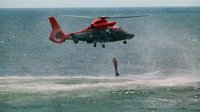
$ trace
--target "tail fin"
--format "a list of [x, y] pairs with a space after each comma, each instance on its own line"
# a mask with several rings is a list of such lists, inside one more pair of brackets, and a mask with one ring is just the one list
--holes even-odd
[[52, 16], [53, 17], [49, 17], [49, 20], [52, 27], [52, 30], [49, 36], [49, 39], [53, 42], [58, 43], [62, 43], [66, 40], [65, 35], [60, 26], [54, 17]]

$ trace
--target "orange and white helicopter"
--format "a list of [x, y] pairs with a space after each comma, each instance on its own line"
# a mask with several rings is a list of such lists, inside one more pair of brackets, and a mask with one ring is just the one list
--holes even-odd
[[79, 41], [85, 41], [88, 43], [93, 43], [95, 48], [97, 45], [97, 43], [101, 43], [103, 48], [105, 47], [105, 44], [103, 43], [108, 42], [123, 41], [124, 45], [125, 44], [128, 42], [125, 40], [130, 39], [134, 38], [134, 34], [129, 33], [123, 30], [121, 27], [117, 26], [115, 21], [108, 21], [108, 19], [123, 18], [127, 18], [142, 17], [147, 16], [149, 15], [130, 16], [101, 16], [97, 18], [90, 17], [86, 16], [65, 15], [71, 17], [88, 18], [92, 18], [94, 19], [92, 23], [88, 26], [82, 29], [81, 31], [69, 33], [64, 33], [54, 16], [48, 18], [52, 27], [52, 30], [49, 36], [49, 38], [52, 42], [57, 43], [62, 43], [66, 41], [67, 40], [73, 40], [76, 45]]

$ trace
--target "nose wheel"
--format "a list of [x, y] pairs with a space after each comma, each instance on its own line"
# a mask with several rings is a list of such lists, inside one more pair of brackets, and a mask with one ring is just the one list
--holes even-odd
[[124, 39], [123, 44], [127, 44], [127, 41], [125, 40]]

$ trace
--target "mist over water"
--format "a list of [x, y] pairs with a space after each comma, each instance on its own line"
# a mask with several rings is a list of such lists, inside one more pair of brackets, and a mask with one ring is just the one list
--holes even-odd
[[[127, 111], [161, 111], [166, 112], [199, 111], [200, 97], [200, 82], [200, 69], [200, 8], [117, 8], [77, 9], [0, 9], [0, 105], [0, 111], [4, 112], [20, 111], [18, 112], [35, 111], [66, 111], [75, 112], [80, 111], [86, 112], [93, 111], [97, 112], [108, 111], [118, 112]], [[63, 15], [69, 15], [92, 16], [96, 17], [104, 15], [107, 16], [118, 16], [143, 15], [148, 13], [148, 17], [135, 18], [129, 19], [115, 19], [114, 21], [125, 30], [135, 34], [135, 38], [128, 40], [126, 46], [122, 42], [106, 43], [103, 49], [99, 43], [95, 49], [92, 44], [88, 44], [82, 41], [75, 45], [72, 41], [67, 41], [61, 45], [54, 44], [48, 40], [51, 27], [48, 20], [48, 16], [55, 16], [65, 33], [70, 32], [78, 31], [92, 22], [92, 19], [69, 18]], [[118, 59], [120, 77], [115, 77], [112, 62], [114, 56]]]

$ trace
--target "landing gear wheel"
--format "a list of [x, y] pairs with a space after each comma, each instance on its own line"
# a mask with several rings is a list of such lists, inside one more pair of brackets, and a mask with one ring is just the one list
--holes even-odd
[[77, 44], [78, 44], [78, 40], [74, 40], [74, 43]]
[[94, 47], [96, 47], [96, 41], [94, 44]]
[[102, 39], [101, 44], [102, 44], [102, 48], [105, 48], [104, 42], [105, 43]]
[[127, 44], [127, 41], [125, 40], [124, 39], [123, 44]]

